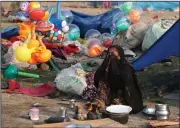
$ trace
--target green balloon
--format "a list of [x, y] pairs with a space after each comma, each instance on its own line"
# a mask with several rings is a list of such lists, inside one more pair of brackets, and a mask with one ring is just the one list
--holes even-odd
[[132, 11], [133, 7], [132, 3], [124, 3], [121, 7], [122, 12], [126, 13], [130, 13], [128, 12]]
[[77, 30], [77, 32], [69, 32], [68, 37], [69, 35], [69, 39], [73, 41], [77, 40], [80, 36], [80, 34]]
[[117, 27], [118, 31], [123, 31], [128, 29], [129, 27], [129, 23], [128, 22], [123, 20], [119, 20], [116, 24], [116, 29]]

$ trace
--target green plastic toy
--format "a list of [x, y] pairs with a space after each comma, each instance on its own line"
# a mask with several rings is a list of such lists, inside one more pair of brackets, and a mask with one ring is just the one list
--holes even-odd
[[18, 69], [13, 65], [8, 65], [5, 69], [3, 73], [3, 76], [7, 79], [13, 79], [17, 77], [19, 74], [19, 76], [30, 77], [35, 78], [39, 78], [39, 75], [35, 74], [34, 74], [23, 72], [18, 71]]

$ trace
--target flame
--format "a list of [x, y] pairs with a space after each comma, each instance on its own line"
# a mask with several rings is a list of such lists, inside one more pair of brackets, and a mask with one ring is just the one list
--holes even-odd
[[88, 108], [89, 111], [92, 111], [92, 104], [90, 104], [90, 106]]

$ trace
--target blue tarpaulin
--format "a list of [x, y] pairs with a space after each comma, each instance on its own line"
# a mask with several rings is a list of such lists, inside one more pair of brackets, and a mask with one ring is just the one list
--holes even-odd
[[[110, 27], [112, 27], [112, 22], [114, 15], [120, 12], [120, 10], [118, 9], [114, 9], [112, 10], [107, 12], [103, 14], [97, 15], [87, 15], [79, 12], [71, 11], [73, 15], [73, 20], [72, 24], [73, 24], [77, 25], [80, 29], [80, 34], [81, 38], [85, 38], [84, 37], [87, 31], [91, 29], [95, 29], [101, 32], [102, 33], [110, 33]], [[56, 17], [56, 15], [55, 13], [52, 17], [52, 18]], [[56, 24], [55, 22], [55, 26], [58, 27], [60, 26], [56, 25]]]
[[159, 62], [171, 56], [175, 56], [180, 57], [180, 24], [180, 20], [178, 20], [171, 28], [156, 41], [144, 54], [133, 62], [133, 67], [134, 65], [135, 70], [141, 70], [146, 67], [150, 66], [151, 64]]

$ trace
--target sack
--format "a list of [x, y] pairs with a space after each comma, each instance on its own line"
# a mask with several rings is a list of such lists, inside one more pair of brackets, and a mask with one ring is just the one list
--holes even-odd
[[131, 49], [135, 48], [142, 43], [144, 38], [145, 34], [149, 27], [148, 25], [142, 22], [137, 22], [139, 23], [136, 23], [130, 26], [128, 30], [127, 31], [127, 32], [122, 31], [122, 32], [120, 31], [116, 36], [114, 42], [113, 40], [113, 45], [120, 45], [122, 47], [127, 47], [125, 48]]
[[85, 72], [84, 72], [82, 67], [81, 64], [77, 63], [79, 64], [74, 65], [70, 66], [72, 67], [66, 68], [60, 71], [55, 79], [55, 81], [57, 89], [66, 93], [68, 93], [82, 95], [83, 91], [87, 85], [86, 82], [85, 76]]
[[175, 23], [175, 20], [160, 20], [156, 22], [152, 27], [147, 30], [149, 31], [147, 31], [142, 44], [142, 50], [145, 51], [151, 47], [166, 31]]

